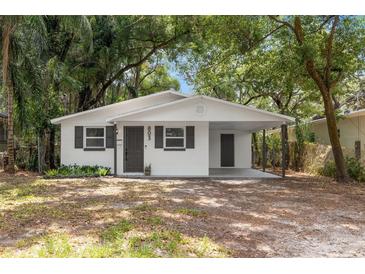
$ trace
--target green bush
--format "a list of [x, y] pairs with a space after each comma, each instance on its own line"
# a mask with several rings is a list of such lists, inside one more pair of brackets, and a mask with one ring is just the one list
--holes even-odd
[[353, 179], [360, 182], [365, 182], [365, 167], [361, 165], [361, 164], [359, 161], [352, 157], [346, 157], [346, 163], [348, 175]]
[[319, 173], [320, 175], [330, 177], [335, 178], [336, 174], [336, 166], [334, 161], [329, 161], [325, 163], [324, 167], [319, 169]]
[[67, 165], [63, 165], [57, 169], [52, 169], [45, 172], [45, 176], [48, 177], [75, 177], [96, 176], [106, 176], [110, 174], [110, 168], [98, 166], [97, 165], [93, 166], [89, 166], [85, 165], [85, 166], [72, 165], [66, 166]]
[[[359, 182], [365, 182], [365, 168], [359, 161], [352, 157], [345, 157], [345, 162], [348, 174], [350, 178]], [[329, 162], [325, 163], [324, 167], [319, 170], [319, 174], [325, 176], [335, 178], [336, 174], [336, 169], [335, 162], [333, 161], [327, 161]]]

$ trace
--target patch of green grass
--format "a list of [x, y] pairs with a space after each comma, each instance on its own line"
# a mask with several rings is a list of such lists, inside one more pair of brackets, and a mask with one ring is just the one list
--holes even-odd
[[207, 216], [207, 214], [206, 212], [199, 209], [193, 208], [181, 208], [176, 211], [177, 213], [186, 215], [194, 217], [203, 217]]
[[198, 239], [194, 241], [189, 246], [192, 248], [192, 252], [198, 256], [199, 257], [226, 257], [229, 253], [222, 247], [213, 242], [209, 237], [205, 236], [203, 237]]
[[46, 196], [41, 196], [40, 194], [46, 193], [48, 188], [44, 181], [40, 180], [29, 182], [23, 183], [5, 184], [0, 186], [0, 207], [5, 208], [9, 205], [20, 204], [25, 202], [38, 201], [46, 200]]
[[36, 181], [35, 183], [31, 184], [26, 184], [21, 187], [15, 189], [16, 197], [27, 197], [31, 196], [38, 195], [45, 192], [47, 190], [47, 186], [42, 184], [40, 181]]
[[163, 221], [161, 217], [157, 216], [151, 216], [153, 217], [148, 217], [147, 220], [148, 223], [152, 225], [162, 225], [163, 223]]
[[38, 243], [44, 236], [45, 235], [35, 235], [33, 236], [19, 240], [16, 244], [16, 247], [21, 249], [29, 247]]
[[55, 218], [68, 217], [65, 215], [67, 215], [65, 211], [60, 209], [61, 208], [49, 207], [49, 206], [36, 203], [29, 203], [21, 206], [13, 212], [8, 216], [19, 221], [24, 222], [32, 219], [41, 218], [47, 218], [45, 217]]
[[154, 253], [154, 249], [150, 242], [141, 237], [136, 236], [129, 239], [128, 250], [126, 254], [128, 257], [149, 258], [153, 258], [158, 256]]
[[17, 244], [17, 248], [24, 248], [21, 252], [10, 249], [1, 253], [1, 257], [40, 257], [51, 258], [49, 257], [62, 258], [76, 257], [91, 258], [133, 257], [142, 258], [167, 257], [226, 257], [229, 253], [223, 248], [214, 242], [206, 236], [202, 238], [194, 238], [182, 235], [180, 232], [166, 229], [145, 234], [138, 231], [131, 231], [124, 237], [112, 237], [110, 241], [100, 241], [96, 243], [89, 243], [85, 245], [75, 246], [71, 243], [71, 239], [69, 235], [65, 234], [54, 234], [45, 236], [38, 239], [36, 237], [22, 241]]
[[77, 218], [79, 220], [91, 220], [91, 213], [82, 209], [81, 205], [72, 203], [66, 203], [56, 207], [32, 201], [33, 202], [24, 203], [17, 205], [13, 210], [7, 211], [2, 214], [0, 212], [0, 218], [2, 221], [0, 224], [0, 230], [9, 230], [18, 229], [27, 226], [32, 226], [36, 222], [48, 223], [57, 220], [72, 220]]
[[134, 257], [180, 257], [180, 246], [183, 242], [180, 232], [172, 230], [165, 230], [161, 231], [156, 231], [151, 234], [147, 236], [141, 237], [132, 237], [129, 241], [129, 256]]
[[119, 249], [119, 252], [116, 252], [118, 249], [115, 245], [109, 244], [105, 244], [101, 245], [95, 244], [96, 245], [91, 245], [86, 247], [82, 253], [81, 257], [86, 258], [106, 258], [117, 257], [122, 257], [120, 253], [121, 250]]
[[154, 208], [150, 205], [146, 203], [144, 203], [142, 204], [135, 207], [134, 206], [134, 210], [141, 211], [152, 211], [153, 209]]
[[131, 223], [127, 220], [121, 220], [121, 221], [114, 225], [112, 225], [105, 230], [101, 235], [102, 240], [108, 242], [112, 242], [114, 241], [123, 239], [125, 233], [131, 230], [133, 227], [132, 223]]
[[16, 194], [17, 197], [22, 197], [33, 196], [32, 190], [28, 185], [28, 187], [17, 189]]
[[70, 244], [68, 235], [63, 234], [56, 234], [58, 235], [53, 235], [47, 236], [46, 235], [44, 244], [38, 251], [38, 257], [49, 258], [65, 258], [76, 257], [76, 254], [72, 245]]

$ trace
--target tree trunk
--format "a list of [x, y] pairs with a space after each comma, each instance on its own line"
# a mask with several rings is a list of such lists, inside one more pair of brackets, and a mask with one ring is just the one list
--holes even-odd
[[79, 94], [78, 101], [78, 111], [83, 111], [87, 110], [92, 106], [90, 106], [86, 103], [90, 100], [92, 92], [91, 88], [88, 84], [87, 86], [84, 86]]
[[13, 124], [13, 90], [11, 80], [9, 74], [9, 70], [10, 50], [9, 52], [10, 44], [10, 37], [12, 30], [12, 26], [9, 24], [5, 24], [2, 35], [2, 56], [3, 54], [2, 60], [3, 80], [4, 86], [8, 97], [7, 108], [8, 115], [7, 122], [7, 147], [8, 163], [6, 169], [7, 172], [11, 173], [15, 173], [14, 145]]
[[326, 118], [329, 137], [336, 166], [336, 178], [338, 182], [347, 182], [349, 179], [346, 168], [342, 149], [339, 138], [335, 115], [334, 108], [329, 91], [324, 91], [329, 95], [325, 97], [325, 94], [322, 94], [325, 110], [325, 114]]
[[[332, 150], [336, 166], [336, 180], [339, 182], [347, 182], [349, 179], [346, 168], [342, 150], [337, 129], [335, 113], [331, 93], [331, 89], [336, 85], [337, 81], [331, 81], [332, 53], [333, 42], [337, 24], [339, 20], [339, 16], [335, 16], [330, 32], [327, 39], [325, 49], [326, 57], [324, 70], [321, 74], [318, 70], [312, 57], [304, 56], [304, 63], [307, 71], [318, 87], [322, 96], [324, 105], [328, 131], [329, 136], [332, 148]], [[299, 45], [304, 46], [304, 34], [300, 16], [295, 16], [294, 21], [294, 26], [290, 26], [294, 32]]]
[[329, 86], [327, 86], [316, 69], [313, 60], [306, 60], [306, 68], [309, 74], [315, 82], [319, 89], [322, 96], [324, 106], [328, 132], [334, 158], [336, 166], [336, 180], [339, 182], [347, 182], [349, 179], [346, 168], [343, 153], [338, 134], [337, 124], [335, 114], [331, 93], [331, 90]]
[[43, 173], [45, 171], [46, 163], [46, 141], [46, 135], [44, 129], [41, 133], [39, 133], [37, 141], [38, 143], [38, 171], [39, 173]]
[[49, 163], [50, 157], [50, 132], [49, 128], [46, 128], [42, 130], [44, 131], [43, 135], [44, 139], [43, 137], [42, 143], [44, 147], [44, 153], [42, 156], [44, 160], [44, 163], [43, 170], [48, 170], [50, 167], [50, 161]]
[[52, 127], [50, 129], [49, 135], [50, 133], [49, 140], [49, 167], [50, 169], [54, 169], [55, 167], [55, 129], [56, 128]]

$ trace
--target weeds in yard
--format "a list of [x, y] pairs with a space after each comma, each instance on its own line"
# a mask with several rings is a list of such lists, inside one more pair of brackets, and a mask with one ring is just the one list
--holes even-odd
[[44, 236], [35, 236], [18, 242], [16, 253], [8, 250], [1, 255], [3, 257], [43, 257], [48, 258], [53, 257], [60, 258], [77, 257], [98, 258], [121, 257], [136, 257], [140, 258], [161, 257], [225, 257], [228, 253], [222, 248], [207, 237], [199, 238], [193, 238], [186, 236], [175, 230], [163, 229], [152, 232], [143, 232], [133, 229], [133, 226], [127, 220], [123, 220], [117, 224], [108, 228], [101, 233], [101, 240], [96, 243], [92, 243], [80, 244], [78, 240], [72, 245], [73, 239], [70, 235], [64, 234], [52, 234]]
[[221, 253], [222, 254], [226, 253], [226, 251], [221, 247], [216, 244], [206, 236], [204, 236], [204, 237], [198, 240], [194, 246], [195, 249], [194, 252], [198, 257], [219, 257]]
[[194, 217], [203, 217], [207, 216], [207, 214], [206, 212], [199, 209], [191, 208], [181, 208], [175, 211], [177, 212], [177, 213], [186, 215]]
[[69, 237], [64, 234], [60, 234], [58, 235], [46, 236], [44, 245], [39, 249], [38, 253], [38, 257], [48, 258], [52, 257], [63, 258], [77, 257], [73, 247], [70, 243]]
[[154, 208], [150, 205], [146, 203], [142, 203], [144, 204], [139, 205], [134, 208], [134, 210], [139, 211], [152, 211], [153, 209]]
[[128, 251], [130, 257], [161, 257], [159, 256], [168, 257], [179, 257], [180, 254], [179, 249], [180, 244], [182, 244], [182, 237], [180, 233], [176, 231], [170, 230], [165, 230], [161, 231], [156, 231], [151, 234], [147, 236], [136, 237], [132, 237], [129, 241], [129, 253]]
[[102, 231], [101, 238], [102, 240], [107, 242], [111, 242], [123, 239], [125, 233], [129, 231], [133, 228], [133, 225], [127, 220], [122, 220], [116, 224], [109, 227], [103, 232]]
[[[0, 249], [0, 257], [85, 257], [96, 258], [119, 257], [207, 257], [211, 256], [216, 257], [225, 256], [224, 252], [209, 239], [191, 237], [169, 227], [165, 223], [163, 218], [157, 214], [159, 209], [152, 204], [145, 202], [133, 208], [127, 209], [127, 213], [120, 216], [130, 216], [129, 219], [122, 219], [95, 234], [89, 234], [88, 229], [95, 214], [99, 218], [114, 216], [114, 212], [107, 212], [103, 209], [85, 210], [88, 206], [101, 202], [108, 205], [109, 200], [92, 197], [87, 197], [80, 202], [79, 195], [74, 193], [77, 186], [73, 180], [69, 193], [66, 182], [59, 186], [57, 181], [41, 180], [28, 180], [13, 182], [0, 182], [0, 232], [5, 234], [15, 230], [18, 241], [13, 245]], [[179, 208], [178, 213], [194, 217], [206, 217], [206, 212], [193, 208]], [[69, 226], [86, 228], [82, 236], [65, 233], [63, 228]], [[86, 192], [102, 185], [100, 180], [87, 180]], [[40, 229], [40, 234], [21, 239], [22, 235], [27, 235], [32, 229]], [[57, 234], [60, 225], [62, 232]], [[85, 183], [83, 180], [80, 186], [84, 187]], [[50, 230], [46, 229], [52, 226]]]
[[151, 216], [153, 217], [148, 217], [147, 220], [148, 223], [152, 225], [156, 225], [156, 226], [164, 224], [163, 223], [163, 221], [161, 217], [157, 216]]
[[[120, 257], [120, 249], [118, 250], [118, 249], [115, 245], [109, 244], [99, 245], [95, 244], [97, 245], [90, 245], [85, 248], [81, 255], [81, 257], [86, 258], [103, 258]], [[117, 249], [119, 252], [116, 252]]]
[[16, 244], [16, 247], [20, 249], [23, 249], [34, 245], [38, 243], [44, 236], [45, 235], [35, 235], [33, 236], [19, 240]]

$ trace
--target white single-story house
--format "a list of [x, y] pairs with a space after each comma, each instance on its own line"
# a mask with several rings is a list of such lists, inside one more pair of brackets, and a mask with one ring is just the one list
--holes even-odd
[[146, 166], [151, 166], [151, 175], [160, 176], [207, 176], [220, 171], [227, 172], [227, 168], [234, 169], [251, 169], [251, 133], [261, 130], [280, 126], [292, 122], [294, 118], [206, 96], [196, 95], [188, 96], [172, 90], [161, 92], [53, 119], [52, 124], [61, 124], [61, 163], [65, 165], [75, 164], [80, 165], [97, 165], [109, 167], [115, 175], [142, 175]]

